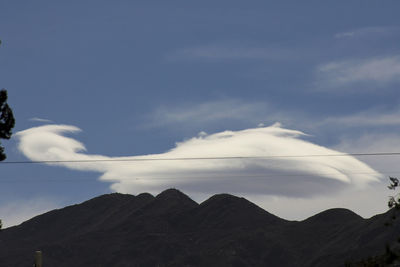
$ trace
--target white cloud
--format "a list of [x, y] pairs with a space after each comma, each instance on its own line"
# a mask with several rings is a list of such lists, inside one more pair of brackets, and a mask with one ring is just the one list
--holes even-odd
[[34, 199], [22, 200], [15, 200], [11, 202], [3, 203], [0, 205], [0, 209], [1, 219], [3, 223], [3, 228], [12, 226], [17, 225], [33, 217], [46, 212], [62, 206], [51, 199], [41, 198], [32, 198]]
[[352, 60], [331, 62], [320, 66], [317, 69], [317, 84], [320, 89], [326, 89], [348, 86], [348, 85], [361, 84], [360, 88], [370, 88], [373, 86], [386, 84], [400, 81], [400, 56], [396, 55], [396, 56], [385, 57], [360, 60]]
[[[61, 162], [52, 164], [78, 170], [96, 171], [102, 173], [100, 180], [112, 182], [112, 189], [119, 192], [130, 193], [150, 192], [157, 193], [169, 187], [176, 187], [188, 193], [218, 193], [222, 192], [309, 197], [313, 195], [330, 192], [346, 187], [363, 188], [369, 183], [380, 180], [381, 175], [364, 163], [350, 156], [322, 157], [301, 157], [303, 155], [324, 155], [337, 154], [338, 152], [301, 139], [305, 134], [299, 131], [282, 128], [278, 124], [268, 127], [262, 127], [237, 131], [226, 131], [208, 135], [204, 133], [185, 141], [177, 143], [175, 147], [165, 153], [130, 157], [110, 157], [86, 154], [84, 144], [62, 134], [68, 132], [78, 132], [78, 128], [66, 125], [49, 125], [27, 129], [16, 134], [19, 141], [19, 149], [28, 158], [35, 161], [58, 160], [64, 161], [73, 160], [89, 161], [94, 160], [122, 160], [111, 162]], [[181, 158], [207, 158], [210, 157], [245, 157], [232, 159], [216, 159], [166, 160]], [[300, 157], [285, 157], [296, 155]], [[269, 158], [271, 156], [283, 156]], [[156, 158], [160, 160], [148, 160]]]

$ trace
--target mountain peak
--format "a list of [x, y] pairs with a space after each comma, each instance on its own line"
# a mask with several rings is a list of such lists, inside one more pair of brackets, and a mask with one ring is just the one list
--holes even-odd
[[164, 191], [157, 195], [147, 208], [150, 211], [154, 214], [158, 213], [162, 214], [166, 214], [171, 212], [174, 213], [179, 213], [186, 210], [189, 210], [198, 206], [199, 205], [188, 196], [177, 189], [172, 188]]
[[206, 226], [207, 227], [211, 226], [215, 228], [234, 227], [239, 227], [243, 228], [259, 226], [274, 225], [287, 222], [286, 221], [276, 216], [271, 214], [244, 198], [235, 196], [228, 194], [218, 194], [211, 197], [202, 203], [200, 205], [196, 213], [197, 218], [192, 218], [195, 220], [202, 221], [206, 221], [207, 223], [200, 227]]
[[155, 197], [157, 198], [172, 197], [184, 197], [182, 196], [189, 197], [183, 193], [179, 190], [175, 188], [170, 188], [163, 191]]
[[156, 200], [163, 201], [177, 201], [185, 203], [191, 204], [194, 206], [195, 206], [199, 205], [188, 196], [177, 189], [173, 188], [171, 188], [162, 192], [155, 197]]
[[363, 218], [349, 209], [341, 208], [333, 208], [321, 212], [311, 217], [310, 217], [303, 221], [304, 222], [315, 222], [317, 221], [321, 223], [342, 223], [357, 220], [362, 222]]

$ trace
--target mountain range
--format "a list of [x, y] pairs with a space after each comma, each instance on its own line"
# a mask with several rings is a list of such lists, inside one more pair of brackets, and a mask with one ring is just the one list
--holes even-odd
[[[21, 267], [32, 266], [34, 252], [38, 250], [43, 252], [43, 267], [84, 267], [179, 266], [329, 266], [345, 266], [345, 263], [356, 263], [363, 259], [385, 254], [385, 244], [395, 244], [400, 236], [400, 225], [393, 219], [394, 209], [366, 220], [349, 210], [340, 208], [327, 210], [302, 221], [288, 221], [269, 213], [246, 199], [227, 194], [218, 194], [199, 204], [177, 189], [169, 189], [156, 196], [146, 193], [132, 195], [115, 193], [103, 195], [79, 204], [48, 212], [33, 218], [19, 225], [5, 229], [0, 232], [0, 266]], [[294, 201], [292, 209], [297, 209]]]

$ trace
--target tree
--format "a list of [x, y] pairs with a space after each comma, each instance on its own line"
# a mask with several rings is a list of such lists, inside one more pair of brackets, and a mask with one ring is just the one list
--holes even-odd
[[[0, 92], [0, 139], [10, 139], [12, 134], [11, 130], [15, 125], [15, 121], [12, 110], [11, 109], [7, 103], [7, 97], [8, 99], [7, 91], [3, 88]], [[4, 152], [4, 147], [1, 146], [1, 141], [0, 144], [0, 161], [6, 160], [6, 156]], [[2, 228], [2, 222], [0, 218], [0, 231]], [[1, 39], [0, 41], [0, 46], [1, 44]]]
[[[390, 222], [386, 223], [386, 225], [392, 225], [394, 221], [397, 217], [397, 214], [400, 209], [400, 193], [391, 196], [389, 196], [388, 205], [389, 209], [393, 210]], [[395, 264], [393, 263], [399, 264], [400, 256], [399, 250], [397, 249], [394, 250], [388, 243], [386, 246], [386, 251], [385, 256], [387, 265], [388, 264]], [[391, 190], [396, 190], [399, 186], [400, 188], [400, 182], [398, 178], [394, 177], [389, 177], [390, 183], [388, 187]], [[400, 242], [400, 236], [396, 241]], [[399, 265], [394, 265], [397, 266]]]
[[[7, 97], [8, 99], [7, 91], [3, 88], [0, 92], [0, 139], [10, 139], [12, 134], [11, 130], [15, 125], [15, 121], [12, 110], [11, 109], [7, 103]], [[0, 161], [6, 160], [6, 156], [4, 152], [4, 147], [1, 146], [1, 141], [0, 144]], [[2, 222], [0, 218], [0, 231], [2, 228]], [[1, 44], [1, 39], [0, 41], [0, 46]]]
[[[0, 139], [10, 139], [12, 134], [12, 129], [15, 125], [15, 121], [12, 110], [11, 109], [7, 103], [7, 97], [8, 99], [7, 91], [3, 88], [0, 92]], [[6, 160], [6, 156], [4, 152], [4, 147], [2, 147], [0, 142], [0, 161]]]
[[[385, 247], [386, 247], [385, 253], [374, 257], [370, 257], [361, 261], [357, 262], [348, 262], [344, 265], [347, 267], [365, 267], [388, 266], [400, 266], [400, 251], [398, 245], [394, 246], [387, 243]], [[387, 204], [391, 212], [390, 220], [385, 223], [385, 226], [392, 226], [397, 218], [397, 214], [400, 210], [400, 193], [389, 196]], [[395, 177], [389, 177], [390, 183], [387, 187], [391, 190], [396, 191], [400, 186], [400, 180]], [[398, 237], [396, 241], [400, 243], [400, 237]]]

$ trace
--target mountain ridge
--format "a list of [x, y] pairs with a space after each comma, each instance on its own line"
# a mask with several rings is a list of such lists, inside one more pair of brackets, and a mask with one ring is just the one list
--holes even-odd
[[382, 254], [385, 248], [385, 242], [392, 242], [400, 233], [399, 226], [385, 228], [384, 224], [391, 216], [390, 212], [365, 219], [349, 210], [340, 208], [327, 210], [301, 221], [289, 221], [271, 214], [246, 199], [228, 194], [217, 194], [199, 204], [177, 189], [168, 189], [155, 196], [144, 192], [136, 196], [116, 193], [102, 195], [81, 203], [48, 212], [33, 218], [17, 226], [4, 229], [0, 234], [0, 266], [26, 266], [31, 263], [33, 250], [43, 250], [45, 266], [141, 266], [327, 266], [338, 266], [348, 260], [354, 261], [371, 256]]

